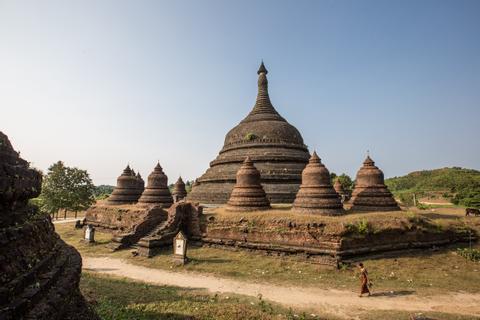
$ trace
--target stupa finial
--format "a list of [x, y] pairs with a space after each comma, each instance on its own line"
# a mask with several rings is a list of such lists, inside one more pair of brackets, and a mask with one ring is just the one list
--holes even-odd
[[309, 163], [321, 163], [321, 160], [315, 150], [314, 150], [309, 160]]
[[266, 74], [264, 75], [268, 74], [268, 70], [266, 68], [264, 64], [263, 60], [262, 58], [261, 64], [257, 72], [258, 76], [259, 75], [262, 73]]

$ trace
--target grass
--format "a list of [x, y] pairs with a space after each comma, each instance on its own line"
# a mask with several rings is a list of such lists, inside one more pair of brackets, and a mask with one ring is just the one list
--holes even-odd
[[91, 273], [83, 273], [80, 285], [82, 293], [91, 304], [102, 319], [111, 320], [133, 319], [137, 320], [156, 319], [217, 319], [221, 320], [242, 319], [321, 319], [317, 314], [298, 312], [264, 301], [261, 297], [255, 298], [241, 296], [230, 294], [212, 295], [204, 291], [167, 286], [160, 286], [108, 276], [101, 276]]
[[[260, 297], [254, 298], [231, 294], [210, 294], [202, 290], [153, 285], [117, 277], [100, 275], [93, 273], [83, 273], [80, 285], [82, 293], [101, 318], [105, 320], [122, 320], [133, 319], [137, 320], [158, 319], [178, 320], [183, 319], [217, 319], [221, 320], [248, 319], [339, 319], [330, 315], [326, 315], [299, 310], [294, 310], [264, 301]], [[384, 319], [395, 320], [409, 319], [409, 316], [419, 312], [411, 312], [392, 310], [385, 311], [371, 310], [359, 312], [356, 318], [362, 320]], [[425, 312], [422, 314], [436, 319], [451, 320], [463, 320], [472, 319], [472, 317], [433, 312]]]
[[[65, 241], [74, 246], [84, 255], [97, 256], [101, 255], [125, 259], [134, 264], [180, 272], [195, 272], [253, 282], [261, 282], [286, 285], [343, 289], [358, 291], [359, 280], [356, 269], [347, 265], [337, 270], [313, 264], [299, 258], [275, 257], [244, 251], [233, 251], [204, 247], [190, 247], [187, 252], [191, 262], [182, 267], [174, 266], [171, 260], [172, 248], [166, 248], [159, 255], [152, 258], [133, 257], [130, 249], [113, 253], [106, 247], [112, 235], [99, 232], [96, 233], [97, 244], [89, 245], [80, 241], [84, 231], [73, 229], [73, 224], [56, 224], [57, 231]], [[480, 283], [480, 263], [466, 260], [457, 253], [456, 246], [448, 249], [415, 251], [397, 258], [369, 258], [364, 260], [371, 276], [375, 291], [407, 290], [422, 295], [436, 294], [455, 291], [478, 293], [478, 283]], [[442, 224], [463, 221], [464, 217], [438, 213], [409, 213], [389, 213], [393, 215], [403, 214], [404, 218], [414, 220], [419, 215], [439, 215], [428, 217], [443, 228]], [[473, 225], [480, 224], [480, 219], [473, 218], [468, 220]], [[366, 221], [372, 222], [367, 213]], [[351, 221], [357, 221], [358, 217]], [[478, 244], [473, 246], [479, 248]]]

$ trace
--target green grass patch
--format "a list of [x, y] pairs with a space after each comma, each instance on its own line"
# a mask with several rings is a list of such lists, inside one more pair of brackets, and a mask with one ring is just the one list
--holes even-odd
[[169, 286], [160, 286], [109, 276], [101, 276], [91, 273], [83, 273], [80, 285], [82, 293], [91, 304], [102, 319], [107, 320], [114, 320], [133, 319], [137, 320], [156, 319], [217, 319], [222, 320], [243, 319], [325, 319], [315, 314], [291, 310], [263, 300], [261, 297], [253, 298], [230, 294], [210, 294], [202, 290], [188, 289]]

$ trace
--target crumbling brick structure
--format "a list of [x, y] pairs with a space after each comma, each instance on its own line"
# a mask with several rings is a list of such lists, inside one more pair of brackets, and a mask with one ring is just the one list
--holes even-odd
[[252, 161], [247, 157], [238, 171], [236, 177], [236, 183], [226, 207], [228, 211], [253, 211], [270, 209], [270, 204], [260, 182], [261, 178], [260, 173], [255, 167]]
[[315, 151], [311, 157], [308, 164], [302, 173], [302, 183], [293, 205], [293, 210], [297, 212], [326, 215], [339, 215], [344, 213], [343, 208], [339, 194], [334, 189], [331, 183], [330, 174], [327, 168], [322, 163]]
[[374, 161], [368, 155], [362, 166], [357, 173], [355, 185], [350, 202], [352, 203], [351, 211], [391, 211], [400, 210], [399, 206], [388, 189], [384, 182], [384, 173], [376, 166]]
[[28, 200], [39, 195], [41, 190], [41, 173], [30, 168], [28, 163], [15, 152], [7, 136], [0, 132], [0, 319], [59, 319], [98, 319], [85, 302], [79, 291], [79, 284], [81, 269], [81, 258], [78, 252], [72, 247], [65, 244], [55, 232], [49, 216], [39, 213], [37, 208], [28, 204]]

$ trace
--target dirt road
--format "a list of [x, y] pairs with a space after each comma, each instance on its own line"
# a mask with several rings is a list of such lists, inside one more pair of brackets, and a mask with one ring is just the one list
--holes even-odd
[[372, 297], [359, 298], [356, 293], [350, 291], [315, 288], [286, 287], [260, 283], [251, 283], [191, 273], [174, 272], [165, 270], [148, 268], [127, 263], [123, 260], [105, 257], [99, 258], [83, 257], [83, 269], [87, 271], [102, 273], [125, 277], [154, 284], [194, 288], [202, 288], [212, 292], [241, 294], [255, 297], [261, 294], [264, 299], [279, 303], [288, 306], [308, 309], [313, 311], [327, 313], [349, 319], [355, 319], [355, 314], [361, 310], [394, 310], [417, 311], [434, 311], [467, 315], [480, 315], [480, 294], [456, 293], [439, 295], [427, 297], [419, 297], [413, 293], [405, 292], [392, 292], [380, 293]]

